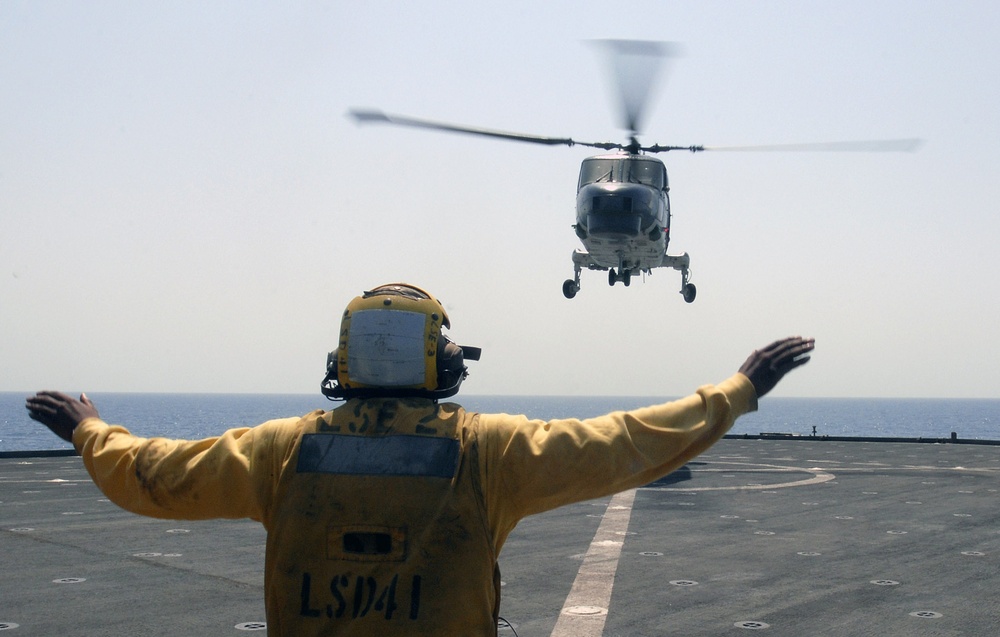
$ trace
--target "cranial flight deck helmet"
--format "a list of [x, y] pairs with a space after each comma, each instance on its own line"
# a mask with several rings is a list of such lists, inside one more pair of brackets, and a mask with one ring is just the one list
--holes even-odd
[[353, 299], [345, 309], [342, 319], [337, 350], [328, 354], [327, 373], [321, 384], [321, 392], [330, 399], [340, 400], [358, 397], [422, 397], [434, 399], [446, 398], [456, 394], [468, 372], [463, 360], [480, 360], [481, 348], [456, 345], [441, 333], [442, 328], [450, 328], [450, 321], [442, 304], [420, 288], [406, 283], [393, 283], [377, 287]]

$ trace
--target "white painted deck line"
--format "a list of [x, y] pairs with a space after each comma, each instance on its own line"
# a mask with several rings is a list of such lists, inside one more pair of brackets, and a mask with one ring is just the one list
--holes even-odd
[[636, 491], [632, 489], [615, 495], [610, 502], [576, 577], [550, 637], [600, 637], [603, 633], [619, 559], [629, 522]]

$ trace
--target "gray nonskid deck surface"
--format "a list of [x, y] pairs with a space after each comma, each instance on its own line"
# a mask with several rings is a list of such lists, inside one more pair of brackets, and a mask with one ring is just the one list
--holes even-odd
[[[1000, 446], [726, 439], [674, 475], [637, 491], [620, 542], [609, 600], [584, 607], [601, 617], [598, 635], [744, 635], [751, 631], [771, 636], [838, 635], [1000, 635], [1000, 595], [997, 579], [1000, 545]], [[143, 518], [117, 509], [90, 483], [78, 457], [0, 459], [0, 552], [4, 574], [0, 581], [0, 628], [12, 635], [262, 635], [264, 530], [253, 521], [184, 522]], [[525, 519], [510, 537], [501, 557], [503, 596], [501, 615], [513, 625], [499, 635], [551, 636], [611, 499], [605, 497]]]

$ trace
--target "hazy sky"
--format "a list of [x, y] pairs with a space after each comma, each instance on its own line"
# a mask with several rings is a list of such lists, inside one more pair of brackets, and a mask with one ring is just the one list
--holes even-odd
[[[439, 297], [451, 313], [453, 339], [485, 349], [463, 389], [466, 394], [576, 394], [677, 395], [731, 375], [753, 348], [790, 333], [817, 337], [815, 358], [774, 392], [786, 396], [1000, 397], [1000, 117], [1000, 4], [987, 1], [534, 2], [56, 2], [7, 0], [0, 10], [0, 391], [317, 392], [345, 303], [363, 290], [394, 279], [418, 283]], [[582, 290], [572, 302], [561, 295], [561, 283], [573, 273], [575, 180], [587, 148], [548, 147], [383, 126], [358, 127], [344, 115], [355, 106], [457, 123], [592, 141], [624, 140], [604, 65], [586, 41], [596, 37], [681, 42], [685, 56], [673, 61], [646, 114], [645, 143], [729, 145], [920, 137], [926, 142], [917, 153], [667, 153], [673, 215], [671, 253], [689, 252], [699, 299], [683, 303], [678, 272], [667, 270], [611, 288], [602, 272], [583, 272]]]

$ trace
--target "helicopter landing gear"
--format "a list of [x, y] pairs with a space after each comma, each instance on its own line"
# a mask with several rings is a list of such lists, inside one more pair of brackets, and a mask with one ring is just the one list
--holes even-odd
[[621, 281], [625, 287], [629, 286], [631, 281], [632, 271], [631, 269], [625, 267], [622, 257], [619, 254], [619, 267], [617, 273], [614, 268], [609, 268], [609, 273], [608, 277], [610, 286], [614, 286], [617, 281]]
[[686, 303], [693, 303], [696, 297], [697, 291], [695, 285], [690, 282], [691, 275], [689, 267], [690, 261], [690, 257], [686, 252], [678, 256], [665, 256], [660, 265], [663, 267], [670, 267], [681, 272], [682, 283], [680, 292]]
[[694, 302], [697, 292], [695, 285], [689, 282], [690, 280], [690, 271], [687, 266], [689, 262], [687, 253], [683, 254], [684, 260], [681, 268], [682, 282], [681, 293], [685, 302], [689, 304]]
[[686, 283], [688, 284], [683, 285], [681, 291], [683, 298], [686, 303], [691, 303], [695, 300], [697, 291], [695, 285], [690, 283]]
[[591, 267], [592, 260], [590, 258], [589, 254], [578, 249], [574, 251], [572, 257], [574, 268], [574, 278], [565, 280], [562, 289], [564, 296], [568, 299], [573, 299], [580, 289], [581, 272], [584, 266]]
[[[681, 293], [683, 298], [686, 303], [693, 303], [696, 297], [697, 291], [695, 285], [689, 282], [690, 278], [690, 271], [687, 266], [687, 262], [686, 261], [681, 269], [682, 281]], [[686, 252], [683, 257], [687, 257]]]
[[631, 270], [623, 269], [617, 274], [614, 268], [609, 268], [609, 285], [614, 286], [617, 281], [621, 281], [627, 288], [630, 284], [632, 274]]
[[568, 299], [573, 299], [580, 288], [579, 282], [572, 279], [566, 279], [563, 284], [562, 289], [564, 296]]

